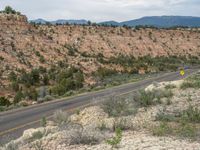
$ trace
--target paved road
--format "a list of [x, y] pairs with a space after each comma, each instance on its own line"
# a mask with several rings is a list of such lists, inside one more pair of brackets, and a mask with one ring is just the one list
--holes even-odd
[[23, 131], [31, 127], [38, 127], [40, 123], [41, 118], [44, 117], [50, 118], [55, 111], [59, 109], [70, 111], [81, 106], [85, 106], [92, 102], [95, 98], [100, 97], [100, 98], [111, 95], [113, 93], [120, 94], [127, 93], [132, 91], [137, 90], [150, 84], [155, 81], [159, 82], [164, 81], [171, 81], [180, 79], [186, 77], [191, 74], [197, 72], [198, 69], [187, 69], [184, 77], [181, 77], [178, 72], [167, 73], [159, 76], [148, 79], [143, 80], [135, 83], [127, 84], [119, 86], [96, 92], [93, 92], [89, 93], [66, 99], [58, 100], [51, 102], [20, 109], [18, 110], [11, 111], [0, 113], [0, 144], [5, 143], [10, 140], [18, 137], [22, 135]]

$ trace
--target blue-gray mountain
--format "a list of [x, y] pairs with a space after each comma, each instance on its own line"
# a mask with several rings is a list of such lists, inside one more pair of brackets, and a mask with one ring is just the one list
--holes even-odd
[[[170, 27], [179, 26], [196, 27], [200, 27], [200, 17], [184, 16], [153, 16], [149, 17], [145, 17], [138, 19], [123, 22], [109, 21], [98, 23], [100, 24], [109, 25], [122, 26], [124, 25], [133, 27], [136, 26], [140, 25], [145, 26], [145, 25], [149, 26], [162, 27], [166, 28]], [[67, 23], [72, 24], [86, 24], [89, 22], [86, 20], [59, 20], [55, 21], [50, 21], [50, 23], [55, 24], [63, 24]], [[36, 20], [31, 20], [31, 22], [40, 23], [44, 24], [45, 23], [49, 21], [47, 21], [42, 19], [38, 19]]]
[[28, 22], [33, 22], [37, 24], [44, 24], [48, 23], [55, 24], [86, 24], [89, 22], [86, 20], [82, 20], [84, 19], [80, 20], [67, 20], [61, 19], [54, 21], [47, 21], [43, 19], [37, 19], [35, 20], [31, 20]]

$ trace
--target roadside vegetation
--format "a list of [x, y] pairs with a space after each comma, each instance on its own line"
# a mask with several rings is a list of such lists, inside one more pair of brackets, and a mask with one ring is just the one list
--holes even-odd
[[189, 138], [193, 139], [198, 140], [200, 136], [199, 134], [200, 130], [199, 126], [200, 120], [200, 111], [197, 107], [191, 106], [189, 106], [185, 111], [179, 112], [178, 112], [176, 116], [174, 115], [169, 114], [165, 113], [162, 112], [162, 113], [157, 114], [157, 121], [160, 121], [159, 125], [153, 128], [153, 134], [159, 136], [163, 136], [170, 135], [177, 136], [183, 138]]
[[[52, 122], [53, 126], [56, 126], [56, 131], [54, 130], [50, 131], [46, 130], [49, 121], [44, 118], [41, 119], [41, 125], [44, 129], [37, 130], [27, 139], [23, 142], [29, 142], [31, 147], [44, 147], [42, 140], [48, 138], [48, 135], [56, 133], [62, 134], [62, 138], [60, 142], [68, 145], [79, 146], [83, 145], [88, 146], [98, 145], [103, 142], [111, 148], [119, 148], [125, 133], [140, 132], [136, 129], [143, 129], [150, 134], [156, 137], [164, 136], [187, 140], [188, 139], [198, 141], [200, 136], [199, 134], [200, 130], [200, 110], [198, 106], [193, 105], [183, 108], [179, 106], [177, 110], [173, 111], [168, 111], [175, 106], [174, 99], [175, 98], [174, 91], [179, 90], [178, 84], [166, 84], [168, 85], [153, 89], [148, 88], [127, 94], [123, 95], [118, 95], [117, 93], [113, 93], [109, 96], [105, 98], [96, 100], [90, 108], [87, 108], [74, 111], [74, 114], [70, 114], [61, 110], [56, 111], [53, 116]], [[198, 75], [187, 78], [186, 81], [193, 81], [199, 79]], [[7, 146], [10, 147], [18, 147], [20, 144], [10, 142]], [[189, 103], [193, 104], [191, 99]], [[143, 115], [147, 117], [143, 119]], [[97, 112], [98, 116], [95, 116]]]
[[[39, 103], [51, 100], [57, 97], [64, 96], [69, 96], [86, 91], [90, 91], [102, 89], [108, 87], [119, 85], [124, 83], [133, 82], [144, 78], [159, 72], [164, 71], [175, 71], [180, 67], [182, 63], [190, 64], [192, 62], [199, 63], [197, 59], [192, 57], [190, 59], [192, 60], [187, 59], [184, 57], [179, 58], [174, 56], [168, 58], [162, 57], [158, 57], [152, 58], [149, 56], [141, 57], [137, 59], [133, 57], [126, 56], [120, 55], [115, 58], [111, 57], [108, 61], [103, 56], [99, 54], [99, 59], [101, 56], [101, 60], [103, 64], [112, 64], [121, 65], [124, 69], [124, 71], [119, 71], [102, 67], [98, 68], [96, 72], [91, 75], [96, 80], [96, 84], [89, 86], [85, 84], [84, 74], [81, 69], [76, 67], [70, 66], [65, 62], [59, 62], [55, 65], [52, 65], [51, 68], [47, 69], [43, 67], [35, 68], [28, 72], [24, 70], [11, 71], [8, 78], [11, 81], [10, 88], [15, 94], [14, 98], [9, 101], [6, 106], [1, 103], [1, 110], [5, 110], [10, 109], [6, 107], [12, 108], [20, 106], [25, 106], [29, 105], [33, 101]], [[199, 87], [198, 77], [197, 79], [189, 79], [182, 84], [181, 88], [194, 87]], [[157, 102], [147, 101], [145, 103], [145, 96], [148, 96], [154, 98], [155, 95], [152, 93], [147, 93], [143, 92], [144, 104], [140, 105], [147, 105], [159, 102], [159, 96]], [[139, 72], [140, 69], [144, 70], [145, 75], [140, 75]], [[42, 55], [36, 51], [36, 52], [37, 57]], [[30, 103], [26, 101], [30, 99]], [[7, 100], [9, 98], [3, 97]], [[172, 87], [165, 87], [168, 88], [174, 88]], [[74, 49], [71, 46], [70, 49]], [[75, 50], [76, 53], [79, 50]]]
[[[29, 59], [25, 52], [17, 50], [15, 40], [16, 37], [12, 37], [11, 46], [11, 51], [16, 53], [16, 57], [19, 63], [27, 69], [21, 69], [13, 67], [9, 68], [9, 65], [6, 65], [0, 74], [0, 84], [4, 90], [5, 88], [7, 93], [1, 97], [0, 108], [1, 111], [14, 108], [52, 100], [56, 98], [69, 96], [85, 92], [97, 90], [126, 83], [133, 82], [143, 79], [149, 75], [152, 75], [160, 72], [175, 71], [184, 65], [200, 64], [199, 57], [190, 55], [186, 56], [159, 56], [153, 57], [149, 55], [136, 57], [133, 55], [125, 55], [125, 53], [118, 53], [109, 57], [106, 57], [103, 52], [96, 52], [95, 50], [91, 52], [82, 52], [76, 44], [64, 43], [60, 44], [57, 40], [57, 46], [54, 50], [49, 44], [49, 51], [54, 51], [58, 54], [64, 56], [64, 59], [50, 62], [46, 53], [46, 49], [41, 47], [37, 47], [30, 42], [26, 44], [30, 46], [30, 51], [39, 64], [38, 67], [32, 67], [34, 66]], [[38, 33], [50, 40], [55, 40], [53, 35], [57, 33], [53, 25], [48, 22], [46, 27], [45, 27], [33, 24], [33, 29], [38, 29]], [[144, 28], [155, 29], [155, 27], [149, 26], [138, 26], [133, 28], [125, 26], [119, 28], [119, 34], [123, 34], [127, 29], [131, 29], [130, 32], [131, 33]], [[9, 6], [6, 6], [4, 10], [0, 13], [9, 14], [21, 14]], [[87, 73], [90, 69], [81, 64], [84, 62], [90, 62], [94, 63], [95, 61], [96, 67], [91, 72]], [[189, 81], [183, 84], [181, 88], [192, 87], [199, 87], [199, 83]], [[147, 35], [155, 43], [159, 41], [154, 37], [153, 31], [148, 31]], [[85, 25], [91, 33], [92, 26], [102, 26], [89, 22]], [[73, 64], [66, 58], [71, 57], [78, 64]], [[114, 34], [115, 32], [115, 26], [111, 26], [114, 28], [109, 28], [110, 32]], [[37, 39], [37, 35], [31, 34], [33, 41]], [[73, 31], [71, 26], [69, 26], [70, 36], [72, 36]], [[77, 37], [78, 42], [83, 41], [84, 37]], [[6, 60], [4, 57], [0, 56], [0, 62]], [[105, 40], [103, 33], [99, 36]], [[28, 34], [34, 31], [30, 28]], [[140, 36], [139, 38], [141, 41], [144, 37]], [[150, 93], [143, 93], [146, 94], [154, 95]], [[4, 75], [6, 79], [2, 79]], [[2, 81], [7, 85], [3, 85]], [[5, 43], [2, 39], [2, 44]], [[132, 44], [126, 43], [130, 46]], [[172, 88], [171, 86], [166, 88]], [[108, 41], [106, 42], [110, 45]]]
[[181, 89], [185, 90], [185, 89], [189, 88], [193, 88], [198, 89], [200, 88], [200, 76], [199, 75], [196, 75], [192, 76], [186, 79], [182, 85], [181, 84]]

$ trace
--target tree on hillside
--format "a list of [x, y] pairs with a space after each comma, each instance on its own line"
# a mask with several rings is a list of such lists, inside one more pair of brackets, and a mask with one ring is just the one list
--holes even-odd
[[10, 14], [16, 14], [20, 15], [21, 13], [16, 11], [11, 7], [10, 6], [6, 6], [3, 12], [3, 13]]

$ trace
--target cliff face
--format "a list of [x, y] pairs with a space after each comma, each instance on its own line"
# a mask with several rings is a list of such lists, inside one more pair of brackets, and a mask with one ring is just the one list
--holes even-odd
[[[158, 56], [165, 55], [163, 56], [176, 55], [192, 55], [199, 56], [200, 52], [200, 31], [176, 30], [166, 30], [162, 29], [158, 30], [154, 29], [139, 29], [141, 30], [128, 29], [121, 27], [114, 28], [110, 27], [86, 26], [63, 25], [57, 26], [37, 25], [35, 26], [28, 23], [26, 16], [10, 15], [0, 14], [0, 60], [1, 64], [0, 69], [3, 78], [6, 78], [10, 70], [15, 70], [18, 68], [28, 70], [34, 67], [38, 67], [40, 66], [47, 67], [60, 61], [68, 62], [70, 64], [78, 66], [86, 73], [90, 73], [96, 70], [102, 64], [97, 61], [97, 56], [100, 52], [106, 58], [120, 54], [127, 55], [132, 55], [136, 57], [145, 55]], [[73, 55], [69, 53], [70, 49], [74, 53]], [[119, 66], [111, 66], [114, 68], [119, 68]]]

